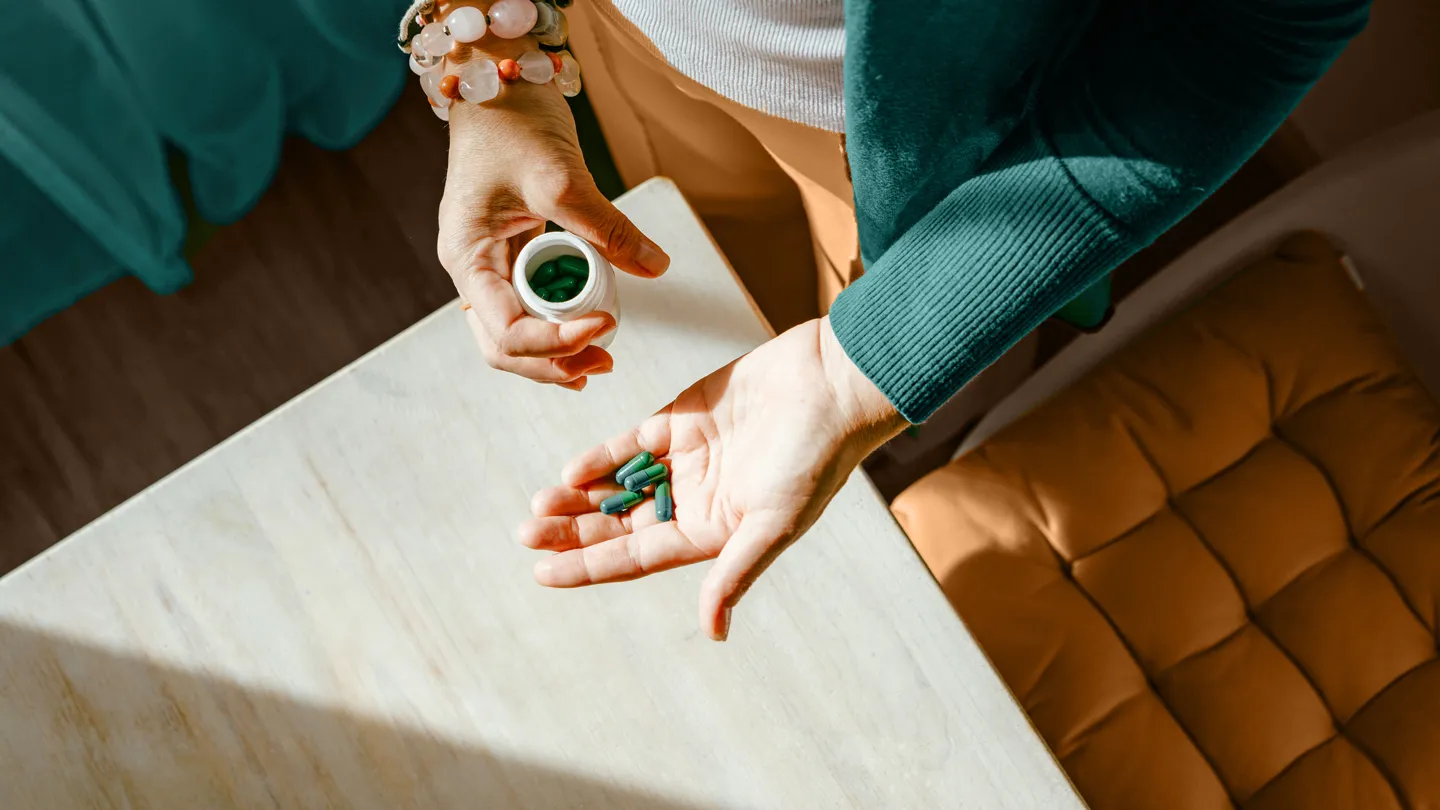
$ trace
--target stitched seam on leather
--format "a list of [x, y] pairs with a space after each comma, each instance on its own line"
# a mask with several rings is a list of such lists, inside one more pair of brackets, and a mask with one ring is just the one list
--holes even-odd
[[1129, 655], [1144, 679], [1149, 690], [1155, 695], [1158, 702], [1198, 755], [1210, 769], [1215, 779], [1233, 806], [1240, 807], [1239, 803], [1208, 753], [1197, 741], [1187, 726], [1179, 720], [1174, 711], [1157, 687], [1154, 680], [1139, 663], [1140, 659], [1130, 642], [1121, 632], [1109, 614], [1103, 609], [1095, 598], [1066, 570], [1065, 576], [1108, 626], [1118, 641]]
[[[1402, 808], [1408, 809], [1410, 805], [1400, 788], [1400, 784], [1382, 764], [1378, 757], [1349, 733], [1345, 725], [1340, 720], [1310, 673], [1289, 650], [1276, 639], [1270, 630], [1258, 621], [1247, 605], [1247, 614], [1250, 618], [1250, 622], [1291, 664], [1314, 692], [1329, 716], [1337, 734], [1343, 736], [1360, 754], [1366, 758], [1387, 783]], [[1188, 517], [1176, 509], [1177, 514], [1191, 529], [1199, 540], [1216, 559], [1220, 565], [1232, 579], [1232, 583], [1238, 588], [1238, 582], [1231, 571]], [[1279, 777], [1278, 773], [1266, 782], [1266, 786]]]
[[1352, 736], [1342, 727], [1341, 732], [1354, 748], [1367, 759], [1386, 782], [1395, 796], [1398, 805], [1404, 810], [1409, 810], [1414, 806], [1401, 789], [1401, 783], [1382, 762], [1382, 760], [1356, 738]]
[[[1314, 691], [1329, 715], [1338, 735], [1344, 737], [1361, 755], [1365, 757], [1386, 782], [1403, 810], [1408, 810], [1411, 805], [1401, 787], [1399, 780], [1385, 767], [1377, 756], [1351, 734], [1339, 718], [1309, 673], [1290, 652], [1275, 639], [1269, 630], [1258, 622], [1247, 605], [1247, 615], [1256, 627], [1296, 669]], [[1428, 627], [1400, 588], [1390, 571], [1365, 549], [1360, 547], [1353, 533], [1352, 524], [1339, 491], [1328, 471], [1313, 457], [1292, 440], [1284, 436], [1278, 423], [1272, 425], [1272, 435], [1315, 468], [1327, 484], [1345, 522], [1348, 545], [1371, 562], [1387, 579], [1401, 600], [1420, 623], [1422, 627]], [[1234, 580], [1234, 575], [1189, 518], [1177, 509], [1177, 513], [1187, 524], [1238, 586], [1238, 580]], [[1392, 685], [1402, 679], [1403, 675], [1394, 680], [1378, 693], [1382, 693]], [[1288, 766], [1265, 784], [1271, 784], [1290, 766]], [[1372, 696], [1361, 708], [1373, 701], [1376, 696]], [[1331, 555], [1327, 560], [1334, 560], [1339, 555]], [[1297, 575], [1285, 587], [1299, 579]], [[1317, 566], [1310, 566], [1307, 571], [1313, 570]], [[1351, 717], [1358, 716], [1358, 709]]]
[[1187, 655], [1160, 670], [1156, 674], [1157, 679], [1168, 675], [1182, 666], [1219, 648], [1240, 635], [1252, 622], [1248, 618], [1240, 626], [1217, 641]]
[[1072, 566], [1081, 562], [1108, 548], [1117, 544], [1122, 541], [1131, 537], [1137, 532], [1150, 525], [1165, 512], [1164, 505], [1149, 515], [1131, 528], [1076, 557], [1070, 562]]
[[[1297, 443], [1284, 436], [1278, 423], [1273, 430], [1275, 436], [1316, 469], [1329, 487], [1345, 521], [1349, 546], [1357, 551], [1385, 576], [1401, 601], [1421, 626], [1429, 631], [1433, 640], [1436, 636], [1436, 631], [1423, 618], [1416, 606], [1411, 603], [1392, 572], [1372, 553], [1361, 545], [1354, 534], [1352, 522], [1347, 512], [1345, 504], [1335, 483], [1329, 472], [1308, 452]], [[1436, 652], [1440, 655], [1440, 644], [1436, 644]]]
[[1426, 659], [1398, 676], [1368, 699], [1350, 715], [1352, 719], [1359, 716], [1382, 696], [1391, 690], [1394, 686], [1422, 668], [1440, 660], [1440, 656]]
[[1192, 491], [1206, 487], [1225, 475], [1231, 472], [1255, 455], [1272, 435], [1268, 432], [1257, 441], [1234, 461], [1212, 474], [1188, 487], [1184, 491], [1177, 493], [1174, 497], [1182, 496]]
[[1298, 405], [1290, 412], [1282, 415], [1278, 414], [1273, 417], [1273, 421], [1277, 424], [1294, 418], [1317, 404], [1321, 404], [1341, 395], [1372, 394], [1392, 390], [1407, 390], [1419, 384], [1401, 372], [1391, 371], [1375, 371], [1345, 380], [1312, 397], [1308, 400]]
[[[1171, 500], [1168, 496], [1165, 505], [1119, 535], [1101, 544], [1074, 558], [1072, 565], [1088, 558], [1130, 536], [1151, 523], [1163, 513]], [[1186, 493], [1204, 487], [1233, 470], [1253, 456], [1266, 441], [1262, 439], [1231, 463], [1186, 489]], [[1153, 466], [1153, 462], [1146, 455], [1146, 461]], [[1131, 434], [1132, 442], [1138, 443], [1133, 434]], [[1267, 432], [1266, 439], [1272, 438]]]
[[[1344, 734], [1344, 730], [1335, 713], [1311, 675], [1290, 652], [1272, 635], [1271, 631], [1259, 622], [1247, 603], [1239, 586], [1239, 582], [1234, 573], [1204, 537], [1189, 517], [1181, 512], [1171, 504], [1178, 517], [1183, 521], [1231, 580], [1232, 586], [1236, 588], [1245, 607], [1248, 624], [1256, 628], [1295, 669], [1306, 683], [1324, 708], [1331, 721], [1332, 727], [1338, 733]], [[1255, 792], [1257, 793], [1273, 781], [1285, 768], [1273, 775]], [[1396, 789], [1392, 783], [1391, 788]]]
[[1252, 801], [1258, 799], [1267, 788], [1280, 782], [1306, 758], [1311, 754], [1339, 739], [1343, 736], [1337, 729], [1337, 732], [1314, 746], [1304, 751], [1282, 769], [1270, 780], [1250, 797]]
[[[1123, 708], [1142, 696], [1148, 694], [1156, 694], [1147, 684], [1122, 698], [1109, 708], [1098, 718], [1073, 735], [1071, 739], [1079, 739], [1091, 734], [1104, 725]], [[1163, 701], [1160, 702], [1163, 707]]]
[[[1207, 764], [1216, 780], [1232, 805], [1239, 806], [1237, 799], [1210, 755], [1198, 742], [1188, 727], [1182, 722], [1156, 685], [1155, 680], [1140, 663], [1142, 659], [1107, 611], [1103, 609], [1096, 598], [1075, 578], [1071, 570], [1066, 569], [1064, 573], [1078, 591], [1107, 624], [1141, 673], [1148, 687], [1202, 760]], [[1122, 420], [1118, 423], [1130, 438], [1136, 449], [1159, 480], [1166, 494], [1166, 503], [1170, 504], [1169, 487], [1151, 456], [1135, 435], [1128, 424]]]
[[[1377, 520], [1372, 528], [1363, 537], [1356, 539], [1357, 543], [1362, 544], [1366, 542], [1385, 524], [1406, 508], [1413, 506], [1423, 505], [1430, 501], [1440, 499], [1440, 480], [1425, 483], [1408, 494]], [[1427, 628], [1435, 633], [1435, 629], [1426, 623]]]
[[[1244, 608], [1248, 624], [1254, 626], [1291, 664], [1311, 688], [1331, 719], [1332, 727], [1343, 733], [1343, 728], [1339, 723], [1332, 709], [1310, 674], [1272, 635], [1269, 630], [1258, 622], [1247, 601], [1243, 590], [1235, 573], [1204, 536], [1188, 515], [1181, 511], [1176, 503], [1175, 498], [1153, 457], [1127, 423], [1121, 422], [1123, 426], [1137, 450], [1150, 466], [1165, 488], [1167, 505], [1188, 528], [1225, 573]], [[1271, 779], [1267, 779], [1265, 785], [1274, 779], [1273, 774]], [[1396, 787], [1392, 782], [1391, 786], [1394, 791]]]

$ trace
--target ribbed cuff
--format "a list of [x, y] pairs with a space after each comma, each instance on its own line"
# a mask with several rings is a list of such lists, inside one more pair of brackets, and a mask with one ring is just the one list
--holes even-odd
[[985, 172], [958, 187], [885, 252], [858, 281], [840, 295], [829, 312], [832, 328], [850, 359], [873, 381], [909, 422], [921, 422], [1003, 352], [1128, 255], [1134, 246], [1075, 184], [1060, 162], [1036, 138], [1017, 135], [1002, 154], [997, 154]]

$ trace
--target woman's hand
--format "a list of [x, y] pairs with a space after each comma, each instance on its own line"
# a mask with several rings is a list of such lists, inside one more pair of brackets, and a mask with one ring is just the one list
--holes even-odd
[[[568, 464], [562, 474], [563, 485], [538, 492], [531, 503], [536, 518], [519, 527], [520, 542], [532, 548], [560, 552], [537, 563], [534, 576], [543, 586], [570, 587], [629, 579], [716, 557], [700, 593], [701, 629], [719, 641], [728, 635], [730, 609], [767, 566], [812, 525], [861, 460], [906, 425], [882, 394], [845, 355], [825, 318], [798, 326], [691, 386], [668, 406], [632, 430], [582, 454]], [[602, 499], [621, 490], [611, 478], [616, 468], [644, 449], [669, 465], [676, 520], [658, 524], [650, 500], [622, 515], [606, 516], [595, 511]]]
[[[547, 219], [592, 243], [616, 268], [647, 278], [662, 274], [670, 259], [600, 193], [584, 163], [570, 110], [554, 84], [539, 85], [521, 81], [506, 85], [496, 99], [481, 106], [458, 100], [451, 108], [451, 151], [444, 195], [439, 210], [438, 255], [463, 300], [471, 305], [466, 316], [488, 363], [495, 368], [576, 390], [583, 388], [588, 374], [610, 372], [613, 362], [607, 351], [587, 344], [615, 326], [612, 316], [600, 311], [560, 326], [526, 315], [511, 285], [512, 260], [526, 241], [541, 232]], [[452, 54], [452, 62], [458, 63], [465, 57]]]

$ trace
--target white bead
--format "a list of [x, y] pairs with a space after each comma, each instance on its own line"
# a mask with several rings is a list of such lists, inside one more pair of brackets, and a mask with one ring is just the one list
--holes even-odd
[[554, 66], [548, 54], [540, 51], [528, 51], [517, 60], [521, 70], [521, 77], [527, 81], [538, 84], [545, 84], [555, 77]]
[[561, 61], [561, 69], [557, 78], [558, 80], [568, 82], [578, 82], [580, 79], [580, 66], [578, 62], [569, 51], [562, 51], [558, 54]]
[[462, 43], [469, 43], [479, 40], [485, 35], [487, 27], [485, 13], [476, 8], [465, 5], [452, 11], [446, 16], [444, 23], [453, 39]]
[[420, 83], [427, 97], [437, 105], [441, 107], [448, 107], [452, 101], [442, 93], [439, 86], [443, 75], [439, 70], [432, 72], [426, 72], [420, 75]]
[[[409, 61], [410, 70], [417, 75], [436, 70], [442, 67], [444, 63], [444, 59], [433, 59], [427, 56], [420, 59], [412, 52]], [[428, 66], [423, 62], [429, 62]]]
[[513, 39], [528, 34], [535, 25], [538, 15], [535, 4], [532, 0], [498, 0], [489, 9], [490, 31], [500, 38]]
[[484, 103], [496, 97], [500, 90], [501, 81], [496, 64], [492, 61], [481, 59], [462, 66], [458, 74], [460, 95], [467, 101], [474, 103]]
[[431, 108], [435, 115], [441, 120], [447, 122], [449, 121], [450, 111], [448, 106], [443, 106], [439, 107], [433, 106]]
[[418, 35], [411, 40], [411, 55], [416, 65], [423, 70], [428, 70], [443, 64], [445, 55], [432, 55], [426, 51]]
[[445, 25], [439, 22], [433, 22], [424, 26], [415, 39], [427, 55], [442, 57], [450, 52], [454, 45], [454, 39], [446, 30]]
[[556, 85], [565, 97], [574, 97], [582, 91], [582, 82], [580, 74], [580, 66], [578, 62], [569, 51], [561, 51], [559, 55], [561, 62], [561, 69], [555, 80]]

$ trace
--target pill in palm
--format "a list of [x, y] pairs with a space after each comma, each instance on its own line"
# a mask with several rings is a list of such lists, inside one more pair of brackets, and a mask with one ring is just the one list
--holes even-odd
[[626, 477], [623, 482], [623, 486], [629, 491], [637, 492], [651, 485], [664, 480], [668, 477], [668, 469], [662, 464], [657, 463]]
[[655, 503], [656, 517], [658, 522], [666, 522], [672, 520], [674, 516], [674, 506], [671, 494], [671, 484], [667, 481], [663, 481], [656, 487], [654, 499]]
[[616, 471], [615, 476], [616, 483], [623, 484], [627, 477], [648, 467], [654, 463], [655, 457], [649, 451], [642, 451], [629, 460]]
[[601, 503], [600, 507], [602, 514], [611, 515], [628, 510], [643, 500], [643, 494], [637, 491], [625, 491], [605, 499]]

